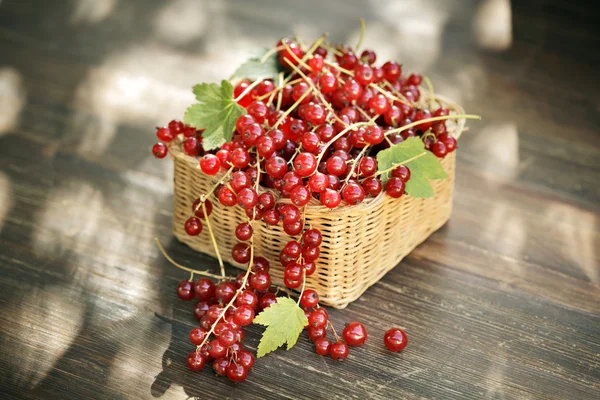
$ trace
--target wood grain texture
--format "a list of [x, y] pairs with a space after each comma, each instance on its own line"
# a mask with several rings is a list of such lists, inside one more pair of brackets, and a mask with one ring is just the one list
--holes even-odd
[[[600, 95], [596, 83], [600, 41], [594, 2], [480, 0], [426, 1], [208, 1], [177, 0], [77, 1], [6, 0], [0, 3], [0, 392], [0, 398], [175, 399], [197, 398], [316, 399], [593, 399], [600, 393], [600, 206]], [[305, 337], [290, 351], [281, 350], [257, 362], [247, 382], [237, 386], [206, 371], [191, 374], [183, 365], [190, 348], [186, 335], [195, 324], [190, 305], [177, 300], [173, 288], [188, 275], [167, 264], [153, 244], [156, 235], [177, 261], [201, 269], [219, 269], [215, 260], [195, 253], [172, 238], [172, 163], [151, 158], [152, 127], [180, 114], [193, 99], [189, 87], [200, 81], [215, 81], [231, 73], [244, 57], [243, 49], [271, 45], [280, 37], [294, 32], [310, 38], [329, 30], [332, 41], [356, 42], [360, 16], [367, 18], [366, 46], [377, 49], [381, 58], [397, 58], [407, 71], [422, 71], [432, 79], [438, 92], [458, 100], [468, 112], [484, 115], [484, 121], [472, 124], [459, 142], [454, 209], [451, 220], [348, 308], [329, 312], [336, 327], [357, 319], [364, 322], [370, 335], [367, 345], [353, 350], [344, 364], [317, 356]], [[392, 355], [383, 349], [382, 334], [392, 325], [407, 329], [410, 344], [403, 353]], [[247, 342], [255, 350], [261, 329], [250, 327]]]

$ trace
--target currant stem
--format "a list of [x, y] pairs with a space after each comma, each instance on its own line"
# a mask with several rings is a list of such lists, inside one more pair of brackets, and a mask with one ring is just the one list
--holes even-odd
[[302, 286], [300, 294], [298, 300], [297, 304], [300, 305], [300, 302], [305, 289], [306, 279], [306, 273], [305, 269], [303, 269], [302, 274]]
[[364, 18], [360, 18], [360, 23], [361, 27], [359, 39], [357, 44], [355, 48], [355, 51], [357, 54], [360, 47], [362, 44], [364, 37], [366, 28], [366, 24]]
[[[261, 100], [261, 101], [269, 97], [274, 93], [276, 93], [280, 91], [284, 88], [287, 83], [286, 84], [285, 79], [283, 85], [284, 86], [278, 87], [267, 93], [263, 95], [256, 98], [257, 100]], [[297, 83], [302, 81], [301, 77], [290, 82], [289, 81], [289, 85], [293, 85]]]
[[345, 73], [345, 74], [353, 77], [354, 76], [354, 72], [339, 66], [340, 65], [338, 65], [327, 60], [325, 60], [325, 64], [326, 64], [333, 67], [339, 71]]
[[453, 115], [434, 117], [420, 120], [406, 125], [402, 127], [386, 131], [385, 134], [387, 136], [395, 133], [399, 133], [424, 123], [440, 121], [452, 119], [472, 119], [481, 120], [481, 116], [475, 115], [465, 114], [460, 115]]
[[355, 171], [356, 167], [360, 162], [367, 149], [371, 146], [367, 145], [360, 151], [360, 152], [354, 160], [354, 162], [349, 173], [346, 178], [345, 177], [344, 183], [341, 189], [343, 190], [343, 189], [347, 184], [350, 178], [351, 178]]
[[377, 85], [373, 83], [370, 83], [369, 86], [375, 89], [381, 93], [388, 98], [406, 105], [411, 106], [412, 106], [412, 104], [395, 96], [391, 93], [387, 91], [384, 90]]
[[263, 65], [266, 62], [269, 57], [280, 51], [285, 49], [286, 48], [282, 45], [283, 46], [278, 46], [270, 50], [266, 53], [265, 54], [260, 61]]
[[373, 125], [375, 120], [379, 116], [376, 116], [367, 122], [360, 122], [352, 124], [348, 126], [329, 141], [325, 145], [322, 149], [317, 159], [316, 163], [318, 166], [320, 162], [328, 147], [345, 134], [349, 131], [359, 127]]
[[206, 209], [205, 201], [202, 201], [201, 203], [206, 222], [209, 232], [217, 257], [221, 271], [221, 274], [224, 278], [225, 274], [225, 269], [215, 237], [211, 226], [210, 219]]
[[[281, 109], [282, 100], [283, 98], [283, 94], [282, 90], [279, 90], [278, 94], [277, 92], [277, 102], [276, 109], [277, 111]], [[283, 89], [284, 85], [284, 75], [282, 71], [278, 76], [279, 80], [279, 88], [282, 89]]]
[[341, 340], [334, 327], [332, 323], [328, 319], [328, 323], [331, 328], [334, 335], [336, 339], [336, 341], [341, 341]]
[[[232, 298], [228, 303], [223, 309], [218, 319], [214, 322], [209, 331], [206, 335], [202, 343], [196, 347], [196, 352], [199, 352], [202, 346], [208, 341], [209, 337], [213, 334], [216, 327], [219, 322], [223, 319], [226, 314], [227, 310], [233, 305], [239, 295], [245, 288], [249, 277], [251, 273], [253, 260], [254, 256], [254, 238], [252, 237], [250, 241], [251, 245], [250, 250], [250, 260], [247, 269], [240, 287], [237, 290]], [[253, 221], [249, 221], [251, 227], [254, 231]]]
[[277, 128], [280, 123], [301, 103], [313, 90], [310, 87], [289, 109], [285, 111], [279, 119], [273, 126], [273, 129]]
[[398, 98], [403, 100], [402, 103], [411, 106], [409, 107], [414, 107], [414, 104], [409, 101], [403, 94], [397, 91], [389, 81], [385, 80], [383, 82], [384, 86], [385, 86], [389, 87], [391, 92], [398, 97]]
[[155, 238], [155, 241], [159, 250], [168, 261], [174, 266], [185, 271], [187, 271], [192, 274], [190, 279], [193, 279], [193, 275], [199, 275], [217, 279], [232, 280], [236, 279], [234, 277], [230, 277], [226, 276], [213, 274], [207, 271], [195, 270], [184, 266], [176, 262], [168, 255], [163, 247], [157, 238]]
[[338, 117], [331, 105], [324, 97], [320, 90], [317, 89], [312, 80], [307, 77], [300, 69], [293, 65], [291, 65], [291, 68], [302, 77], [307, 84], [311, 87], [313, 91], [321, 101], [324, 106], [331, 112], [335, 119], [342, 123], [345, 126], [349, 126], [345, 122]]
[[421, 153], [420, 154], [398, 163], [393, 163], [393, 166], [384, 170], [378, 172], [373, 175], [376, 176], [384, 174], [391, 171], [397, 167], [401, 165], [405, 165], [409, 163], [426, 155], [428, 153], [425, 151]]
[[244, 90], [239, 96], [234, 99], [235, 102], [237, 102], [250, 92], [255, 87], [263, 81], [263, 79], [257, 79]]
[[[297, 62], [303, 67], [311, 71], [313, 69], [302, 60], [290, 49], [288, 44], [284, 41], [283, 44], [289, 55], [290, 54], [291, 55], [293, 59]], [[287, 57], [284, 59], [287, 60], [289, 65], [293, 63], [290, 62], [292, 61], [287, 59]]]
[[[321, 44], [324, 40], [328, 34], [326, 33], [325, 33], [315, 41], [311, 47], [304, 55], [300, 61], [305, 62], [314, 52]], [[291, 79], [293, 74], [290, 74], [286, 80], [284, 81], [284, 85], [287, 85], [289, 80]], [[287, 63], [291, 66], [293, 64], [289, 63]]]

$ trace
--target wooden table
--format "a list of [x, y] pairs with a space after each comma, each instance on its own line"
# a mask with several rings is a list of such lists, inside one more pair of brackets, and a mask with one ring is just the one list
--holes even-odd
[[[593, 6], [561, 1], [456, 0], [451, 2], [388, 1], [364, 4], [358, 1], [247, 2], [241, 1], [39, 1], [5, 0], [0, 5], [0, 398], [90, 399], [280, 398], [592, 399], [600, 394], [600, 270], [599, 265], [600, 129], [598, 73], [600, 40]], [[244, 57], [244, 50], [271, 45], [280, 37], [293, 31], [312, 39], [327, 29], [333, 41], [357, 42], [360, 15], [368, 19], [365, 45], [379, 50], [380, 59], [395, 57], [407, 71], [422, 71], [433, 80], [436, 90], [460, 101], [468, 112], [483, 115], [483, 122], [471, 122], [459, 145], [456, 193], [452, 220], [348, 308], [329, 312], [337, 327], [356, 319], [366, 323], [370, 340], [342, 363], [316, 355], [305, 337], [290, 351], [281, 350], [257, 362], [246, 384], [235, 385], [207, 370], [192, 374], [182, 365], [191, 348], [186, 335], [195, 324], [189, 304], [177, 300], [174, 288], [187, 275], [164, 260], [152, 241], [157, 236], [178, 262], [215, 270], [216, 261], [196, 254], [174, 240], [170, 232], [172, 201], [172, 161], [152, 159], [149, 149], [154, 140], [154, 127], [180, 115], [193, 98], [189, 89], [195, 82], [215, 81], [229, 75]], [[382, 333], [391, 326], [405, 327], [411, 341], [405, 352], [390, 355], [382, 345]], [[246, 343], [254, 349], [261, 330], [252, 326]]]

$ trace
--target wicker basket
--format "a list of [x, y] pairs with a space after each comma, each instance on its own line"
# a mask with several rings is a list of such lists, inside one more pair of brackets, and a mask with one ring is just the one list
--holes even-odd
[[[448, 179], [431, 181], [435, 194], [435, 198], [421, 199], [405, 195], [398, 199], [394, 199], [382, 193], [377, 198], [368, 198], [357, 206], [341, 205], [333, 211], [323, 206], [313, 198], [305, 210], [306, 226], [311, 226], [320, 230], [323, 237], [316, 272], [307, 278], [306, 287], [315, 289], [320, 295], [321, 303], [338, 308], [343, 308], [356, 299], [369, 287], [374, 284], [431, 234], [445, 224], [451, 215], [455, 165], [455, 151], [442, 159], [442, 166], [448, 175]], [[216, 256], [210, 237], [206, 232], [194, 237], [186, 235], [183, 222], [190, 216], [193, 202], [202, 194], [207, 192], [222, 175], [208, 176], [202, 173], [195, 158], [187, 156], [182, 152], [180, 143], [173, 143], [170, 148], [175, 160], [173, 232], [177, 239], [200, 252]], [[255, 254], [263, 256], [271, 263], [271, 276], [275, 284], [283, 285], [283, 268], [279, 261], [279, 254], [284, 245], [292, 239], [283, 231], [282, 225], [272, 226], [258, 220], [255, 224]], [[247, 268], [231, 260], [231, 249], [238, 242], [234, 234], [237, 224], [248, 220], [241, 207], [226, 207], [213, 200], [212, 227], [223, 259], [238, 268]], [[461, 114], [461, 107], [437, 96], [435, 101]], [[459, 136], [465, 122], [461, 119], [453, 128], [455, 138]]]

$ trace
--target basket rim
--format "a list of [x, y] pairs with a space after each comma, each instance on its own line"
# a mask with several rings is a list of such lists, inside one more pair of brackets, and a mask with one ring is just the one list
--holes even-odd
[[[327, 208], [312, 196], [310, 201], [305, 207], [305, 212], [314, 212], [321, 213], [325, 211], [331, 214], [338, 214], [342, 215], [351, 210], [352, 213], [369, 212], [378, 207], [386, 199], [384, 190], [380, 194], [375, 197], [367, 197], [358, 205], [350, 205], [342, 203], [334, 209]], [[190, 165], [194, 168], [200, 168], [197, 158], [185, 154], [182, 150], [183, 139], [178, 137], [168, 144], [170, 155], [177, 161], [181, 161]], [[437, 102], [440, 106], [444, 106], [458, 115], [464, 114], [464, 110], [462, 106], [450, 99], [442, 95], [435, 94], [426, 98], [422, 97], [418, 105], [425, 105], [433, 101]], [[291, 199], [281, 197], [277, 191], [258, 184], [259, 189], [259, 193], [270, 192], [275, 195], [278, 202], [285, 203], [291, 203]], [[451, 134], [457, 141], [464, 130], [466, 119], [462, 118], [457, 120], [456, 128]], [[216, 182], [227, 172], [221, 169], [218, 173], [210, 177]], [[400, 198], [392, 200], [400, 201]]]

